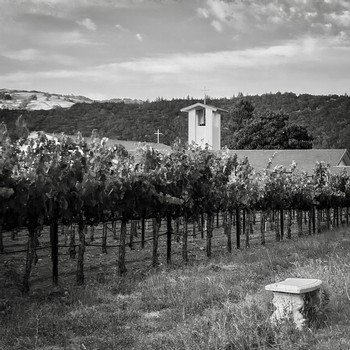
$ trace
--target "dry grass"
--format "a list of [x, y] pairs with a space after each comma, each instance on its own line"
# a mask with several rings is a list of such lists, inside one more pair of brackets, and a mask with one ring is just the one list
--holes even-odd
[[[108, 272], [84, 288], [69, 287], [63, 295], [51, 296], [43, 291], [25, 299], [19, 298], [7, 299], [0, 317], [0, 349], [34, 349], [38, 350], [87, 349], [173, 349], [210, 350], [291, 349], [325, 350], [350, 349], [350, 295], [350, 232], [344, 230], [301, 239], [270, 244], [266, 247], [254, 247], [249, 250], [235, 251], [232, 255], [216, 256], [209, 262], [171, 269], [163, 268], [150, 272], [145, 276], [131, 274], [121, 279]], [[286, 323], [277, 329], [270, 326], [269, 317], [272, 312], [271, 295], [263, 289], [265, 285], [288, 277], [320, 278], [324, 283], [324, 287], [330, 294], [330, 302], [324, 313], [319, 315], [319, 322], [302, 332], [295, 330], [292, 324]]]

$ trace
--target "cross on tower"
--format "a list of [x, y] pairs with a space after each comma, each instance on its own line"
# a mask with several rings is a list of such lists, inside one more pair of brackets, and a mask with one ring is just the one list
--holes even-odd
[[156, 133], [153, 134], [157, 135], [157, 141], [158, 145], [160, 141], [159, 139], [159, 136], [163, 134], [164, 133], [160, 133], [159, 130], [158, 128]]
[[210, 90], [206, 89], [205, 85], [203, 90], [202, 90], [204, 93], [204, 104], [206, 104], [206, 96], [207, 98], [206, 93], [207, 92]]

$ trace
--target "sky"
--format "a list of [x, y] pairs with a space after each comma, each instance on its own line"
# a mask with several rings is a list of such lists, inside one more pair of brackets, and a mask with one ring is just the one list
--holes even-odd
[[0, 88], [31, 90], [65, 94], [82, 95], [93, 99], [130, 98], [155, 100], [160, 97], [168, 99], [188, 97], [202, 98], [204, 89], [210, 97], [232, 97], [240, 92], [251, 95], [280, 92], [308, 93], [321, 95], [350, 93], [350, 0], [0, 0]]

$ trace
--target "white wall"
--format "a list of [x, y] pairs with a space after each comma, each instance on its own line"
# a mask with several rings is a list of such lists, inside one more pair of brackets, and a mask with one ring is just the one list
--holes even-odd
[[214, 150], [221, 150], [221, 118], [220, 113], [214, 112], [210, 109], [206, 109], [206, 126], [200, 126], [196, 117], [196, 110], [194, 109], [188, 112], [188, 141], [190, 145], [193, 141], [197, 144], [204, 148], [206, 143], [210, 145]]

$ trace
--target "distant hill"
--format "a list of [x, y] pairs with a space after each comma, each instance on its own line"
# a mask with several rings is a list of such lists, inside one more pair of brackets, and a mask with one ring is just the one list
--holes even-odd
[[90, 99], [82, 96], [65, 95], [57, 94], [53, 94], [45, 92], [35, 91], [16, 90], [0, 89], [0, 109], [11, 109], [34, 110], [48, 110], [58, 108], [70, 108], [73, 104], [82, 102], [87, 103], [94, 102]]
[[[99, 102], [83, 96], [65, 95], [53, 93], [54, 94], [39, 91], [35, 91], [0, 89], [0, 109], [42, 110], [48, 110], [58, 108], [69, 108], [76, 103], [86, 103]], [[141, 100], [126, 98], [113, 98], [115, 99], [105, 100], [100, 102], [123, 102], [129, 104], [136, 103], [138, 104], [144, 102]]]
[[[14, 127], [15, 120], [22, 114], [26, 120], [29, 129], [56, 133], [63, 132], [70, 134], [80, 131], [88, 137], [93, 129], [98, 129], [101, 135], [120, 140], [155, 142], [156, 138], [155, 132], [159, 129], [161, 133], [160, 142], [170, 145], [177, 137], [187, 142], [187, 119], [186, 114], [181, 114], [179, 109], [200, 101], [194, 98], [166, 100], [160, 98], [153, 102], [136, 103], [81, 101], [67, 108], [59, 108], [43, 110], [32, 110], [20, 109], [16, 110], [0, 109], [0, 120], [7, 123], [9, 130]], [[314, 137], [313, 148], [346, 148], [350, 150], [350, 97], [343, 95], [316, 96], [307, 94], [297, 95], [293, 93], [270, 93], [261, 95], [214, 99], [208, 99], [207, 103], [226, 109], [232, 112], [236, 104], [242, 99], [248, 100], [254, 105], [256, 114], [269, 109], [275, 111], [283, 111], [289, 114], [291, 122], [305, 126]], [[230, 137], [227, 127], [230, 114], [223, 117], [222, 126], [222, 145], [227, 144]]]

